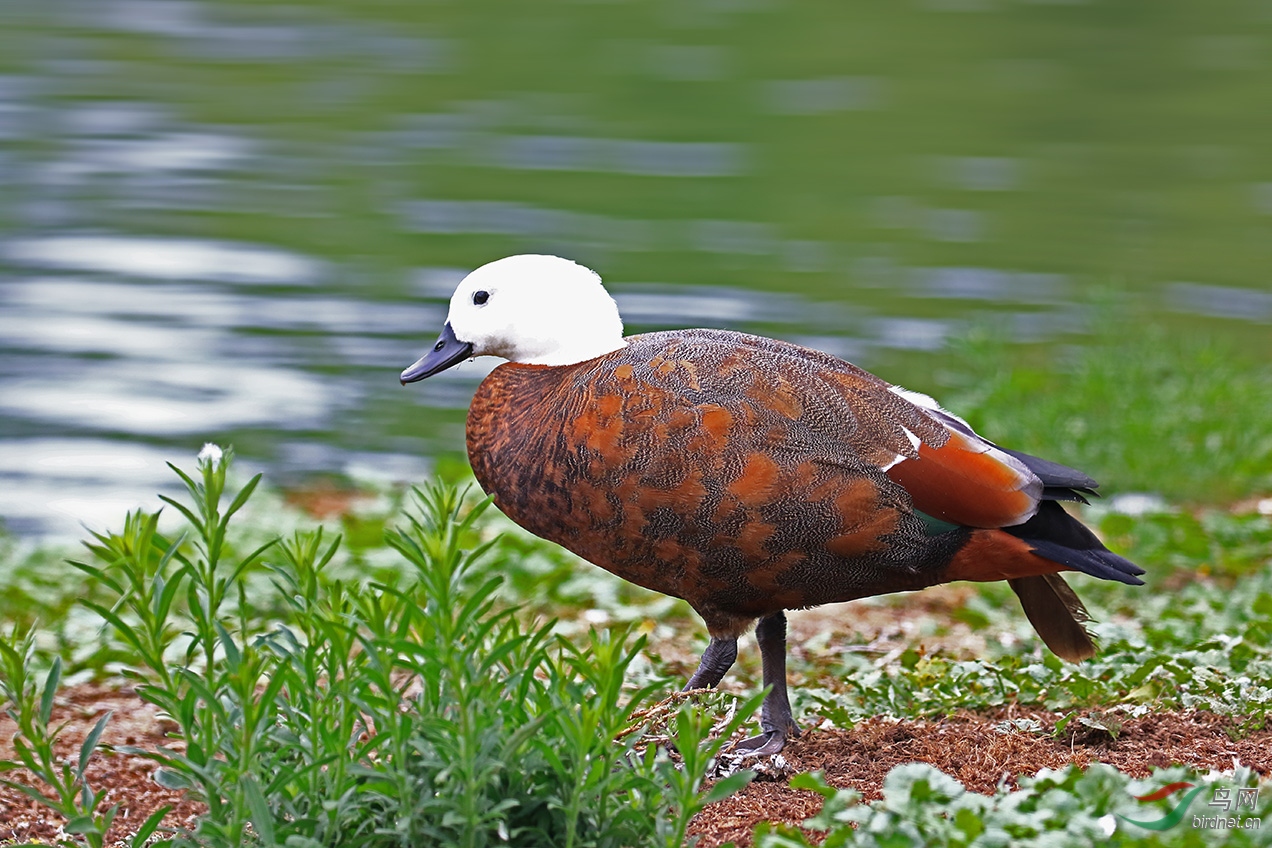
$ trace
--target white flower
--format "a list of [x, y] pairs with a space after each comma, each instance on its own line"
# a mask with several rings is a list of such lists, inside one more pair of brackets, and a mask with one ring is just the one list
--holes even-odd
[[221, 462], [223, 457], [223, 451], [221, 447], [211, 442], [204, 444], [197, 456], [197, 460], [201, 463], [207, 462], [215, 465]]
[[1101, 829], [1106, 837], [1110, 836], [1116, 831], [1116, 818], [1111, 814], [1106, 814], [1097, 820], [1097, 824]]

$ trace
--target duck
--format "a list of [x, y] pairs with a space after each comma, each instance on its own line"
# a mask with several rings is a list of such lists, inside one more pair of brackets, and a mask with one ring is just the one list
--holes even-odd
[[925, 394], [903, 389], [835, 356], [789, 342], [721, 329], [682, 329], [625, 336], [619, 309], [597, 273], [566, 258], [515, 254], [478, 267], [462, 279], [450, 299], [448, 317], [433, 348], [399, 375], [403, 384], [424, 380], [473, 357], [503, 358], [477, 388], [466, 418], [467, 455], [479, 485], [513, 522], [629, 582], [686, 601], [704, 621], [710, 640], [684, 690], [717, 686], [736, 660], [738, 638], [754, 626], [767, 693], [761, 704], [760, 734], [733, 746], [743, 755], [775, 755], [800, 731], [791, 711], [786, 675], [786, 612], [959, 581], [1007, 581], [1044, 644], [1062, 659], [1077, 663], [1096, 654], [1085, 607], [1061, 575], [1070, 571], [1137, 586], [1145, 570], [1112, 551], [1061, 505], [1095, 496], [1097, 481], [1067, 466], [998, 446]]

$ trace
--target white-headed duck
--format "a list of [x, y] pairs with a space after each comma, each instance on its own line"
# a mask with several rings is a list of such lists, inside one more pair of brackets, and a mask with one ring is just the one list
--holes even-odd
[[451, 299], [448, 320], [433, 350], [401, 374], [402, 383], [424, 379], [473, 356], [492, 355], [509, 360], [485, 377], [472, 402], [467, 419], [467, 449], [478, 482], [512, 521], [627, 580], [687, 601], [706, 622], [711, 640], [685, 689], [715, 686], [736, 659], [736, 639], [754, 623], [769, 694], [762, 705], [761, 734], [738, 747], [756, 754], [775, 753], [797, 732], [785, 687], [785, 611], [963, 580], [1008, 581], [1042, 639], [1055, 654], [1074, 663], [1095, 654], [1084, 607], [1057, 572], [1075, 571], [1137, 585], [1144, 570], [1108, 550], [1058, 502], [1086, 500], [1098, 484], [1080, 471], [993, 445], [925, 395], [906, 391], [831, 355], [789, 343], [735, 332], [694, 328], [625, 337], [617, 306], [593, 271], [557, 256], [519, 255], [488, 263], [464, 277]]

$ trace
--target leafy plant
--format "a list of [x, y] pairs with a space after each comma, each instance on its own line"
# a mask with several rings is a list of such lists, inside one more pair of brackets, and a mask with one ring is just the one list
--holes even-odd
[[[64, 726], [51, 727], [54, 700], [61, 676], [61, 660], [55, 657], [42, 683], [37, 683], [35, 672], [35, 630], [15, 625], [7, 636], [0, 636], [0, 690], [10, 705], [6, 712], [18, 728], [12, 741], [17, 760], [0, 760], [0, 774], [23, 768], [43, 784], [47, 791], [8, 778], [0, 778], [0, 783], [24, 794], [65, 818], [64, 832], [82, 837], [89, 848], [101, 848], [118, 810], [118, 803], [102, 810], [103, 793], [93, 789], [87, 778], [87, 769], [110, 716], [109, 712], [99, 719], [80, 745], [77, 757], [61, 759], [54, 752]], [[127, 844], [136, 848], [147, 843], [170, 808], [164, 807], [150, 815]], [[75, 840], [61, 840], [60, 845], [76, 846]]]
[[[1201, 709], [1240, 717], [1249, 728], [1262, 727], [1272, 709], [1272, 589], [1272, 571], [1252, 572], [1232, 587], [1221, 591], [1200, 582], [1144, 599], [1137, 621], [1096, 626], [1101, 639], [1099, 655], [1078, 665], [1065, 663], [1028, 640], [1009, 647], [992, 645], [988, 656], [969, 660], [909, 648], [895, 660], [881, 665], [862, 655], [847, 653], [823, 672], [843, 682], [833, 691], [810, 689], [795, 694], [810, 708], [845, 726], [872, 715], [917, 717], [988, 708], [1010, 703], [1039, 705], [1051, 709], [1145, 705], [1158, 709]], [[986, 626], [1008, 629], [1007, 612]]]
[[[863, 805], [857, 792], [831, 787], [820, 774], [803, 774], [791, 780], [792, 787], [811, 790], [822, 796], [823, 808], [799, 828], [761, 824], [757, 829], [756, 848], [848, 848], [909, 848], [963, 848], [972, 846], [1045, 845], [1057, 848], [1081, 848], [1095, 844], [1160, 846], [1195, 846], [1218, 843], [1241, 846], [1267, 845], [1266, 832], [1257, 827], [1208, 831], [1183, 825], [1158, 831], [1140, 827], [1134, 821], [1162, 819], [1181, 799], [1176, 795], [1146, 805], [1135, 798], [1178, 781], [1217, 786], [1268, 789], [1249, 768], [1226, 774], [1199, 774], [1183, 768], [1160, 769], [1147, 779], [1134, 779], [1107, 765], [1095, 764], [1084, 770], [1071, 765], [1059, 770], [1045, 769], [1036, 776], [1021, 778], [1018, 791], [1002, 785], [992, 797], [969, 792], [957, 780], [926, 764], [911, 763], [894, 767], [884, 779], [882, 800]], [[1240, 813], [1262, 820], [1272, 811], [1272, 801], [1264, 795], [1261, 807]]]
[[[499, 568], [484, 565], [495, 545], [481, 526], [489, 501], [471, 504], [458, 489], [438, 484], [416, 493], [414, 508], [386, 540], [406, 564], [381, 583], [333, 578], [341, 542], [316, 529], [239, 553], [229, 526], [258, 485], [255, 477], [231, 498], [225, 488], [231, 454], [205, 448], [196, 477], [183, 474], [190, 502], [171, 501], [187, 526], [175, 539], [160, 534], [158, 513], [130, 513], [120, 534], [97, 534], [88, 546], [94, 562], [77, 564], [109, 597], [86, 602], [117, 640], [139, 696], [174, 719], [179, 745], [119, 750], [155, 760], [162, 785], [186, 790], [209, 807], [194, 831], [178, 838], [194, 845], [383, 846], [515, 844], [529, 846], [681, 846], [693, 814], [744, 784], [750, 775], [742, 772], [702, 792], [713, 758], [734, 730], [758, 708], [758, 697], [736, 706], [717, 736], [692, 704], [676, 711], [663, 748], [628, 726], [628, 715], [648, 704], [661, 681], [630, 688], [626, 674], [645, 643], [625, 629], [591, 634], [579, 645], [553, 634], [553, 622], [528, 624], [518, 610], [498, 605]], [[24, 734], [37, 742], [18, 750], [52, 751], [46, 708], [34, 708], [29, 679], [17, 675], [11, 697]], [[55, 774], [40, 756], [27, 757], [39, 772], [61, 778], [51, 809], [76, 816], [67, 792], [83, 789], [82, 772], [106, 722], [103, 718], [81, 754], [81, 767]], [[21, 645], [33, 644], [24, 630], [5, 662], [21, 673]], [[50, 704], [60, 666], [56, 661], [41, 695]], [[96, 797], [88, 793], [79, 804], [91, 811]]]
[[[95, 543], [85, 544], [99, 564], [72, 563], [115, 595], [109, 606], [86, 599], [84, 604], [101, 616], [143, 669], [126, 670], [137, 682], [137, 695], [156, 706], [177, 723], [184, 750], [164, 747], [157, 751], [124, 749], [156, 760], [164, 767], [156, 777], [168, 788], [194, 789], [209, 808], [203, 827], [231, 842], [243, 842], [249, 822], [259, 817], [258, 788], [270, 758], [259, 756], [262, 739], [272, 725], [276, 705], [273, 696], [285, 678], [264, 675], [266, 659], [256, 646], [237, 642], [230, 629], [248, 632], [243, 576], [273, 544], [272, 540], [234, 562], [226, 540], [230, 519], [244, 506], [260, 481], [259, 474], [240, 490], [223, 512], [221, 501], [232, 453], [206, 447], [200, 455], [198, 481], [171, 465], [186, 486], [193, 503], [189, 506], [164, 496], [186, 519], [194, 540], [187, 545], [185, 534], [171, 541], [158, 533], [159, 513], [129, 513], [122, 534], [94, 534]], [[225, 610], [234, 592], [239, 593], [238, 626]], [[183, 656], [174, 664], [172, 654], [179, 638], [184, 638]], [[268, 830], [263, 821], [254, 824], [258, 833]], [[264, 683], [263, 697], [256, 698], [256, 687]]]

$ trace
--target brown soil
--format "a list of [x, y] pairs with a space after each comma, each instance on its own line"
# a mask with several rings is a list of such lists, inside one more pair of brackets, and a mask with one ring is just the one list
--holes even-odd
[[[1137, 718], [1123, 718], [1116, 736], [1073, 721], [1061, 738], [1050, 734], [1060, 714], [1011, 707], [991, 714], [963, 714], [936, 721], [872, 719], [851, 730], [811, 730], [789, 744], [780, 761], [766, 761], [764, 773], [738, 794], [707, 809], [692, 824], [700, 848], [716, 848], [729, 841], [748, 846], [754, 825], [764, 820], [797, 824], [818, 810], [819, 796], [787, 786], [790, 775], [821, 769], [831, 785], [858, 790], [868, 800], [880, 798], [883, 777], [896, 764], [915, 761], [932, 764], [963, 782], [972, 791], [991, 793], [1000, 782], [1015, 786], [1017, 777], [1068, 764], [1109, 763], [1133, 775], [1146, 776], [1151, 768], [1179, 763], [1201, 768], [1230, 769], [1237, 761], [1266, 775], [1272, 773], [1272, 726], [1234, 740], [1228, 734], [1232, 720], [1204, 713], [1156, 713]], [[114, 711], [102, 742], [151, 748], [168, 742], [156, 711], [128, 691], [83, 684], [63, 691], [55, 707], [55, 719], [68, 722], [58, 754], [71, 755], [103, 712]], [[154, 764], [142, 757], [98, 751], [89, 768], [90, 785], [106, 791], [106, 805], [121, 804], [110, 840], [125, 839], [157, 808], [168, 804], [174, 808], [163, 821], [166, 826], [190, 826], [202, 809], [178, 793], [161, 789], [153, 780]], [[61, 836], [61, 821], [18, 791], [0, 786], [0, 841], [51, 841]], [[12, 758], [13, 722], [0, 718], [0, 758]], [[1010, 729], [1006, 721], [1032, 718], [1042, 725], [1040, 733]], [[5, 776], [30, 783], [30, 777], [16, 771]]]

